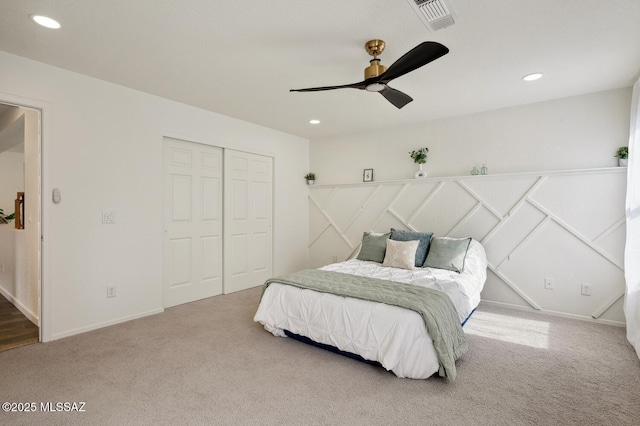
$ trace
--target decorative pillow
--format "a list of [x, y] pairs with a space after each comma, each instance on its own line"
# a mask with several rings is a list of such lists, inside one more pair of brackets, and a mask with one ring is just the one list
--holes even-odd
[[450, 270], [459, 273], [464, 269], [465, 259], [472, 238], [466, 238], [460, 239], [444, 237], [434, 237], [431, 241], [430, 248], [424, 266], [427, 267]]
[[386, 243], [386, 252], [382, 266], [399, 268], [412, 270], [415, 266], [414, 265], [416, 252], [420, 243], [419, 240], [409, 241], [397, 241], [389, 239]]
[[397, 230], [391, 227], [391, 234], [390, 239], [398, 241], [406, 241], [419, 240], [418, 248], [416, 253], [415, 264], [416, 267], [422, 267], [425, 261], [433, 233], [427, 232], [420, 232]]
[[358, 260], [371, 261], [382, 263], [385, 257], [386, 243], [391, 233], [381, 234], [382, 235], [365, 232], [363, 236], [361, 249], [357, 257]]

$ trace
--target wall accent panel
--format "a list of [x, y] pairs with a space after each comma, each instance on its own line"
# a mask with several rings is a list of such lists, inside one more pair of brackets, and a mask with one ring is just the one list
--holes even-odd
[[[485, 246], [489, 263], [489, 273], [483, 296], [483, 300], [620, 324], [625, 323], [619, 300], [624, 294], [623, 252], [625, 235], [624, 198], [626, 183], [626, 168], [607, 168], [585, 170], [435, 178], [419, 180], [309, 186], [310, 258], [312, 267], [318, 267], [337, 260], [344, 260], [358, 251], [363, 231], [388, 232], [390, 227], [420, 231], [431, 231], [436, 236], [473, 237]], [[581, 294], [582, 283], [591, 284], [592, 294], [587, 296]], [[544, 278], [554, 279], [554, 290], [544, 289]]]

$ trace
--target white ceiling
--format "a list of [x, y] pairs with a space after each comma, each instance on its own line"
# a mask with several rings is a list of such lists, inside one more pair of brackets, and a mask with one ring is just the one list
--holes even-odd
[[[371, 130], [629, 86], [640, 75], [640, 0], [563, 0], [444, 0], [452, 7], [456, 24], [441, 31], [429, 32], [407, 0], [253, 0], [2, 0], [0, 7], [0, 50], [310, 139]], [[288, 89], [352, 83], [363, 80], [363, 71], [370, 59], [363, 47], [366, 40], [381, 37], [387, 44], [381, 62], [387, 66], [422, 41], [433, 40], [448, 46], [450, 54], [392, 82], [391, 86], [412, 96], [415, 100], [399, 111], [378, 94], [351, 89], [309, 93], [290, 93]], [[48, 15], [62, 22], [61, 30], [49, 30], [35, 25], [28, 17], [33, 13]], [[525, 83], [520, 77], [539, 70], [546, 76], [537, 82]], [[314, 117], [323, 122], [315, 127], [307, 122]]]

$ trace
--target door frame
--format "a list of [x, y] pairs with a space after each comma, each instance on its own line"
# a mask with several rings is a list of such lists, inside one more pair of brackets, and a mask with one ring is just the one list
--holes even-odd
[[45, 188], [48, 188], [49, 180], [49, 165], [47, 160], [49, 156], [49, 147], [43, 142], [50, 139], [50, 130], [48, 125], [52, 108], [50, 103], [0, 92], [0, 103], [17, 107], [34, 110], [39, 114], [38, 139], [37, 145], [40, 176], [38, 183], [40, 198], [39, 220], [40, 226], [40, 243], [38, 247], [40, 260], [38, 264], [39, 296], [38, 311], [39, 327], [39, 342], [47, 342], [52, 340], [51, 313], [49, 308], [52, 299], [50, 287], [47, 280], [48, 272], [48, 240], [46, 232], [49, 221], [49, 205], [45, 203]]

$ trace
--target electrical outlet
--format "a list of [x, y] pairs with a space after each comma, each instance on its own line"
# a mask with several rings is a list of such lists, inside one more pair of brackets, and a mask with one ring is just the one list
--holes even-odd
[[337, 261], [337, 256], [332, 256], [331, 261], [333, 262], [331, 263], [336, 263]]
[[581, 295], [588, 296], [592, 295], [591, 290], [591, 284], [586, 283], [582, 283], [581, 286]]
[[107, 298], [112, 298], [116, 297], [116, 286], [107, 286]]
[[5, 271], [5, 269], [4, 264], [0, 264], [0, 273], [4, 273]]
[[552, 278], [545, 278], [544, 281], [544, 288], [549, 290], [553, 290], [554, 288], [554, 282]]

